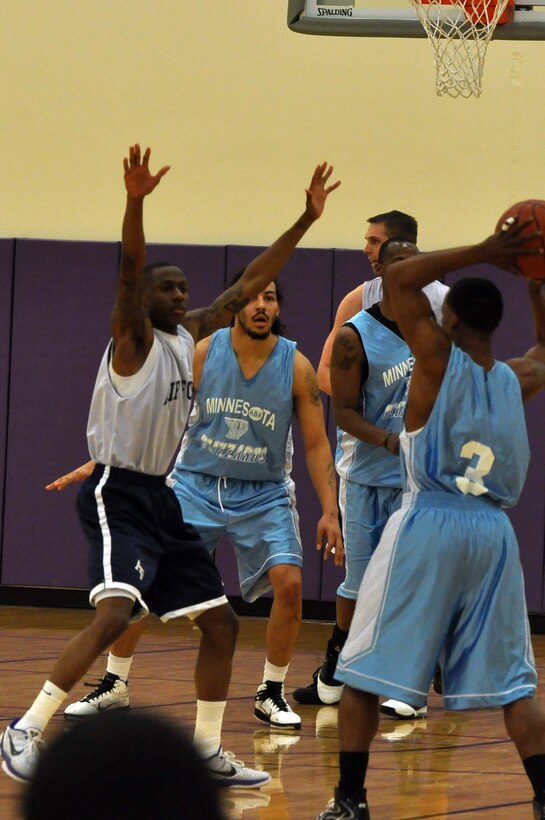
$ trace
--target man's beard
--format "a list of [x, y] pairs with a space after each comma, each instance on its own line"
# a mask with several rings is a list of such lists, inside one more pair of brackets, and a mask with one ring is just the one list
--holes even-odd
[[270, 328], [265, 331], [261, 333], [253, 330], [244, 325], [241, 325], [244, 333], [254, 340], [263, 341], [267, 339], [271, 334], [271, 330]]
[[272, 327], [270, 327], [263, 331], [264, 332], [255, 331], [248, 326], [243, 319], [239, 315], [239, 324], [244, 333], [251, 339], [259, 341], [268, 339], [272, 331]]

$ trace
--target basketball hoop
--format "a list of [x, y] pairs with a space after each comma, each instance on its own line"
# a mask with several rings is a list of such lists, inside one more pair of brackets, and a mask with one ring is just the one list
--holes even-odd
[[487, 47], [497, 25], [512, 20], [514, 12], [514, 0], [445, 0], [441, 3], [437, 0], [409, 0], [414, 8], [432, 46], [436, 71], [436, 91], [439, 96], [446, 94], [452, 97], [463, 97], [480, 96], [484, 63]]

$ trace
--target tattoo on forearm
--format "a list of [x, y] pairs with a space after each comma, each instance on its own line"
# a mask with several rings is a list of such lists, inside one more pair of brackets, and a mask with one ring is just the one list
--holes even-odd
[[333, 347], [331, 362], [331, 367], [335, 367], [340, 370], [347, 371], [357, 362], [357, 349], [355, 343], [343, 338], [337, 338]]
[[334, 464], [333, 462], [330, 462], [327, 467], [328, 477], [328, 485], [332, 488], [336, 488], [336, 474]]
[[215, 329], [221, 324], [220, 320], [221, 314], [227, 311], [235, 315], [249, 303], [249, 298], [243, 295], [243, 286], [237, 281], [233, 286], [228, 289], [222, 296], [215, 300], [214, 304], [204, 314], [202, 320], [203, 335], [207, 335]]

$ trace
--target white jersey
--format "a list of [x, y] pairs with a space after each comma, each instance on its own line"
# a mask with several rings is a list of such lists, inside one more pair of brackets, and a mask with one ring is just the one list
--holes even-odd
[[[449, 287], [436, 280], [423, 288], [423, 292], [426, 294], [438, 323], [441, 324], [442, 316], [442, 306]], [[364, 281], [362, 292], [362, 309], [366, 310], [381, 300], [383, 293], [381, 276], [365, 282]]]
[[112, 342], [108, 345], [99, 368], [90, 408], [87, 431], [89, 451], [92, 459], [99, 463], [153, 475], [165, 474], [181, 439], [189, 413], [193, 394], [192, 365], [195, 344], [192, 337], [182, 326], [178, 326], [178, 337], [154, 329], [154, 342], [146, 360], [140, 371], [133, 376], [112, 378], [111, 368]]

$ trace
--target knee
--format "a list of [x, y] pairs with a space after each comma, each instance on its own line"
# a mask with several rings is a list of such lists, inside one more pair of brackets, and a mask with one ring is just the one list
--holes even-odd
[[120, 612], [109, 612], [107, 613], [97, 613], [91, 627], [95, 634], [97, 641], [105, 648], [109, 646], [124, 633], [129, 624], [129, 616]]
[[209, 611], [204, 617], [197, 619], [197, 624], [206, 640], [217, 648], [223, 651], [227, 650], [232, 653], [234, 652], [239, 629], [239, 624], [237, 616], [230, 606], [225, 606]]
[[302, 597], [302, 581], [300, 575], [291, 574], [287, 577], [274, 589], [274, 596], [276, 601], [286, 609], [291, 611], [295, 614], [300, 613]]

